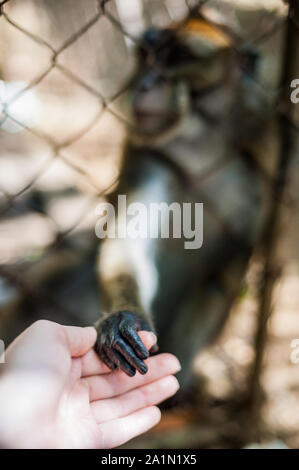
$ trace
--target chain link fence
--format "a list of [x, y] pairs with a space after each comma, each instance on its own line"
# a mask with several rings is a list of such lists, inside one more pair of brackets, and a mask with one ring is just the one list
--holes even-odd
[[[0, 232], [3, 236], [0, 250], [1, 336], [8, 342], [27, 325], [40, 316], [76, 324], [88, 324], [95, 321], [99, 307], [93, 270], [97, 241], [94, 234], [95, 206], [118, 182], [118, 164], [123, 138], [133, 125], [122, 112], [119, 104], [127, 89], [128, 78], [134, 68], [134, 46], [145, 47], [140, 41], [140, 33], [152, 24], [163, 27], [191, 16], [198, 10], [209, 24], [229, 33], [232, 47], [240, 58], [239, 66], [271, 104], [277, 124], [265, 146], [266, 157], [253, 162], [271, 191], [271, 207], [263, 239], [257, 249], [247, 275], [250, 294], [236, 305], [222, 342], [213, 351], [200, 356], [197, 363], [202, 373], [209, 363], [221, 378], [223, 367], [231, 385], [224, 384], [230, 403], [241, 403], [255, 418], [262, 405], [260, 381], [267, 335], [266, 325], [273, 308], [273, 294], [278, 305], [276, 289], [285, 265], [286, 255], [281, 246], [290, 246], [288, 227], [290, 216], [296, 215], [298, 173], [296, 154], [299, 126], [296, 110], [290, 100], [290, 83], [299, 71], [299, 60], [296, 49], [299, 28], [296, 2], [199, 1], [166, 0], [162, 2], [143, 0], [90, 0], [83, 2], [41, 0], [22, 2], [18, 0], [0, 1], [0, 137], [1, 141], [0, 182]], [[237, 355], [243, 350], [243, 362], [234, 356], [234, 323], [249, 324], [249, 344], [241, 343]], [[242, 61], [242, 52], [254, 47], [262, 57], [260, 72], [257, 77], [252, 75], [249, 64]], [[204, 401], [206, 408], [225, 399], [210, 390]], [[230, 424], [219, 442], [230, 442], [239, 431]], [[204, 438], [192, 429], [192, 439], [209, 446], [213, 440], [208, 431]], [[199, 178], [205, 178], [227, 165], [225, 161], [205, 171]], [[298, 432], [293, 431], [291, 443], [298, 442]], [[230, 230], [223, 219], [224, 230]], [[287, 422], [287, 432], [293, 426]], [[161, 72], [167, 77], [167, 68]]]

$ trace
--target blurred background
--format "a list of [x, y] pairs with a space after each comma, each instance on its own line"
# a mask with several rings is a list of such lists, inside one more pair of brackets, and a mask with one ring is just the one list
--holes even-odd
[[126, 447], [187, 448], [243, 447], [258, 442], [266, 445], [299, 447], [299, 365], [291, 361], [292, 341], [299, 337], [299, 291], [298, 287], [299, 265], [298, 243], [299, 229], [298, 198], [299, 194], [298, 111], [280, 97], [290, 96], [290, 79], [299, 78], [299, 60], [296, 56], [296, 38], [298, 34], [296, 15], [297, 2], [284, 2], [280, 0], [224, 0], [220, 1], [150, 0], [76, 0], [3, 0], [0, 12], [0, 337], [6, 345], [27, 326], [41, 317], [66, 324], [89, 325], [97, 319], [100, 307], [94, 266], [98, 243], [94, 231], [96, 218], [95, 207], [114, 188], [117, 181], [120, 156], [126, 129], [126, 118], [119, 105], [135, 63], [134, 48], [140, 34], [151, 25], [162, 27], [185, 17], [196, 4], [209, 20], [233, 31], [244, 47], [254, 44], [261, 57], [257, 84], [275, 107], [278, 122], [282, 122], [292, 143], [288, 151], [283, 178], [276, 173], [279, 145], [276, 128], [270, 130], [265, 140], [263, 157], [260, 162], [277, 189], [265, 238], [255, 250], [242, 288], [218, 341], [195, 358], [194, 371], [198, 379], [196, 404], [180, 400], [173, 409], [164, 412], [161, 424], [149, 433], [129, 443]]

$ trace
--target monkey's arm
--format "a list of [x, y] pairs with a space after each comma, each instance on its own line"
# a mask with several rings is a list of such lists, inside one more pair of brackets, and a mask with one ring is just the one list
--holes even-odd
[[[128, 376], [133, 376], [137, 370], [143, 374], [147, 372], [147, 367], [144, 361], [150, 354], [140, 339], [137, 331], [142, 330], [153, 331], [153, 326], [150, 314], [145, 311], [140, 298], [140, 290], [124, 240], [116, 239], [108, 239], [103, 242], [98, 264], [99, 281], [106, 311], [99, 320], [96, 325], [98, 336], [95, 348], [99, 356], [110, 369], [121, 368]], [[155, 352], [157, 347], [150, 351]]]

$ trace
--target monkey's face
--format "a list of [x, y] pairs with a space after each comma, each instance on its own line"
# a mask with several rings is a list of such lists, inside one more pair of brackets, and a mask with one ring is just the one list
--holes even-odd
[[224, 80], [229, 70], [229, 57], [231, 49], [228, 38], [220, 31], [202, 20], [197, 19], [171, 29], [160, 29], [152, 28], [144, 34], [138, 52], [138, 68], [129, 94], [134, 124], [140, 134], [151, 136], [156, 136], [163, 133], [174, 126], [191, 110], [193, 98]]

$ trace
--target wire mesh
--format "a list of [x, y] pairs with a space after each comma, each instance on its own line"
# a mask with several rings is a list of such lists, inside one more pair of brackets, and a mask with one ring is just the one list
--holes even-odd
[[[22, 210], [27, 210], [31, 213], [36, 213], [46, 219], [52, 228], [54, 234], [38, 256], [37, 264], [64, 245], [94, 208], [95, 202], [107, 194], [118, 181], [119, 176], [115, 170], [106, 187], [98, 183], [100, 178], [86, 160], [73, 158], [66, 151], [79, 143], [102, 123], [103, 116], [109, 115], [121, 125], [130, 129], [133, 125], [115, 105], [126, 93], [128, 85], [127, 77], [119, 79], [122, 72], [117, 66], [110, 69], [110, 80], [120, 84], [111, 93], [106, 93], [97, 85], [96, 81], [86, 79], [86, 56], [93, 58], [95, 53], [90, 42], [91, 49], [83, 51], [81, 68], [77, 66], [72, 67], [72, 60], [60, 60], [83, 38], [95, 29], [104, 31], [102, 38], [108, 52], [112, 34], [116, 34], [121, 47], [129, 61], [134, 55], [132, 46], [145, 47], [140, 41], [140, 34], [134, 33], [130, 21], [126, 22], [121, 20], [121, 3], [110, 0], [96, 0], [88, 2], [88, 16], [79, 14], [80, 26], [69, 34], [63, 31], [63, 41], [49, 39], [49, 33], [44, 36], [34, 28], [29, 29], [30, 22], [27, 17], [22, 21], [22, 15], [18, 15], [18, 21], [14, 16], [16, 9], [21, 2], [16, 0], [5, 0], [0, 2], [0, 28], [4, 25], [14, 34], [18, 34], [20, 44], [24, 40], [33, 42], [38, 49], [37, 59], [32, 56], [32, 61], [39, 60], [40, 55], [45, 57], [42, 67], [33, 77], [17, 87], [8, 99], [2, 96], [0, 122], [4, 135], [6, 126], [13, 126], [45, 145], [49, 151], [47, 157], [36, 163], [35, 171], [14, 191], [0, 186], [0, 220], [8, 220]], [[135, 30], [142, 29], [150, 22], [155, 24], [161, 22], [165, 25], [172, 23], [174, 19], [182, 20], [199, 11], [209, 24], [230, 33], [231, 45], [237, 55], [242, 56], [242, 51], [252, 46], [259, 47], [271, 43], [272, 38], [280, 34], [281, 56], [277, 56], [277, 77], [284, 59], [283, 41], [287, 24], [298, 35], [299, 28], [294, 11], [293, 3], [285, 4], [281, 3], [279, 15], [269, 15], [265, 9], [257, 26], [248, 32], [246, 37], [241, 37], [239, 32], [229, 30], [228, 26], [219, 22], [219, 3], [208, 0], [196, 2], [139, 2], [143, 9], [143, 28], [139, 25]], [[89, 120], [68, 135], [58, 138], [42, 126], [32, 125], [10, 111], [20, 98], [42, 86], [53, 72], [59, 72], [70, 85], [83, 91], [87, 101], [91, 98], [94, 113]], [[79, 176], [81, 187], [90, 189], [81, 209], [69, 225], [62, 227], [43, 205], [26, 196], [32, 192], [57, 160], [68, 167]], [[66, 306], [61, 304], [46, 290], [36, 286], [30, 279], [28, 272], [32, 271], [36, 263], [27, 259], [20, 268], [20, 261], [0, 262], [0, 276], [5, 279], [26, 298], [32, 298], [37, 302], [63, 312], [65, 318], [73, 320], [75, 315]], [[274, 84], [257, 79], [240, 59], [239, 66], [274, 104], [273, 108], [276, 116], [294, 137], [299, 131], [299, 125], [289, 107], [287, 98], [290, 88], [289, 76], [285, 76], [283, 81], [276, 80]], [[254, 163], [260, 172], [265, 182], [271, 189], [273, 197], [272, 219], [268, 222], [268, 231], [265, 236], [264, 244], [269, 245], [270, 232], [276, 222], [277, 214], [282, 205], [293, 210], [297, 202], [289, 186], [288, 161], [284, 170], [280, 164], [275, 171], [267, 169], [257, 161]], [[281, 266], [274, 268], [271, 263], [267, 263], [262, 277], [261, 298], [265, 295], [263, 288], [275, 271], [274, 280], [281, 270]], [[230, 161], [228, 159], [214, 165], [197, 177], [197, 182], [222, 169]], [[223, 16], [229, 19], [234, 13], [235, 5], [231, 6], [228, 2], [222, 2]], [[56, 11], [47, 0], [40, 2], [39, 8], [48, 8], [54, 23]], [[263, 331], [258, 341], [263, 343], [257, 345], [260, 349], [264, 349]], [[260, 371], [260, 363], [254, 374], [254, 384]], [[71, 15], [70, 4], [66, 3], [67, 15]], [[160, 67], [152, 57], [152, 67]], [[224, 230], [231, 230], [222, 219]], [[159, 14], [150, 16], [156, 7]], [[107, 67], [111, 58], [108, 53], [106, 60]], [[71, 250], [81, 250], [80, 246], [74, 246]], [[167, 69], [161, 71], [167, 79]], [[67, 22], [67, 16], [62, 19]], [[97, 69], [97, 63], [92, 65]], [[172, 3], [177, 7], [171, 8]], [[22, 175], [18, 177], [22, 181]]]

